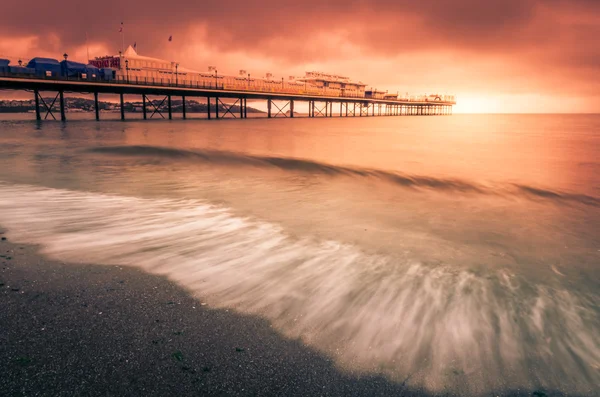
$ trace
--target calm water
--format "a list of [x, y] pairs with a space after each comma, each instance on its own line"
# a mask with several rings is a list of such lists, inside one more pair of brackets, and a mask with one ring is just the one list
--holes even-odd
[[284, 335], [297, 338], [331, 356], [343, 368], [352, 371], [383, 374], [391, 379], [434, 392], [451, 391], [468, 396], [526, 388], [597, 395], [600, 379], [600, 116], [457, 115], [450, 117], [417, 117], [308, 120], [108, 122], [81, 121], [37, 123], [29, 121], [0, 121], [0, 224], [9, 229], [11, 240], [42, 244], [44, 254], [66, 261], [129, 265], [167, 276], [213, 306], [264, 316]]

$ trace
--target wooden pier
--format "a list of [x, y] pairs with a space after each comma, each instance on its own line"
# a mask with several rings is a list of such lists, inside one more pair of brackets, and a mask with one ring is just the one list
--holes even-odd
[[[93, 94], [96, 120], [100, 120], [99, 101], [99, 94], [117, 94], [120, 98], [120, 110], [121, 120], [125, 120], [124, 95], [136, 95], [142, 98], [143, 120], [149, 119], [157, 113], [164, 118], [162, 107], [166, 101], [168, 119], [173, 119], [172, 104], [172, 97], [181, 98], [183, 103], [182, 118], [187, 119], [185, 98], [205, 98], [207, 105], [207, 119], [234, 118], [247, 119], [247, 101], [265, 100], [267, 104], [266, 118], [283, 117], [293, 118], [295, 114], [294, 108], [296, 103], [303, 102], [308, 103], [308, 118], [334, 117], [334, 108], [339, 107], [339, 112], [335, 112], [337, 117], [365, 117], [388, 116], [429, 115], [451, 115], [454, 102], [447, 102], [439, 99], [431, 101], [415, 101], [396, 99], [383, 99], [317, 95], [311, 95], [245, 90], [232, 90], [217, 86], [163, 85], [141, 82], [111, 81], [91, 81], [80, 79], [56, 79], [25, 77], [0, 76], [0, 89], [25, 90], [33, 93], [35, 100], [35, 116], [37, 120], [47, 119], [49, 115], [56, 120], [53, 111], [55, 103], [59, 101], [60, 119], [66, 121], [64, 93], [78, 93]], [[159, 96], [165, 99], [157, 107], [147, 96]], [[54, 94], [54, 100], [48, 104], [42, 96], [41, 92]], [[239, 112], [233, 110], [234, 106], [239, 106]], [[211, 103], [216, 111], [211, 112]]]

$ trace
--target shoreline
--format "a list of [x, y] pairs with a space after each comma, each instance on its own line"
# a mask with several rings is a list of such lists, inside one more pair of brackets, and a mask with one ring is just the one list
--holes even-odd
[[147, 274], [131, 267], [63, 263], [46, 259], [38, 253], [38, 247], [11, 243], [9, 233], [2, 233], [8, 239], [0, 242], [0, 298], [2, 305], [0, 320], [0, 388], [7, 395], [301, 395], [359, 396], [384, 395], [425, 396], [429, 394], [416, 391], [411, 392], [403, 386], [378, 376], [356, 376], [340, 371], [330, 359], [297, 341], [283, 338], [265, 320], [227, 310], [210, 308], [164, 277]]
[[[10, 233], [0, 227], [0, 260], [0, 390], [7, 395], [92, 395], [163, 396], [167, 395], [288, 396], [459, 396], [451, 391], [436, 393], [412, 388], [404, 383], [394, 382], [380, 375], [349, 373], [337, 367], [333, 359], [305, 345], [299, 340], [287, 339], [273, 329], [267, 320], [225, 309], [212, 309], [164, 276], [152, 275], [134, 267], [65, 263], [45, 258], [39, 251], [40, 247], [10, 242]], [[536, 397], [565, 396], [564, 392], [532, 389], [489, 391], [482, 395]]]

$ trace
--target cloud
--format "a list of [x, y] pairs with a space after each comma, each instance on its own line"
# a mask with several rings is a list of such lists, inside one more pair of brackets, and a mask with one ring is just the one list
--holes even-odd
[[[223, 0], [216, 2], [146, 0], [142, 2], [109, 0], [93, 5], [73, 0], [62, 0], [60, 8], [51, 2], [33, 0], [30, 7], [14, 2], [4, 5], [0, 20], [0, 54], [16, 54], [21, 57], [68, 53], [83, 56], [87, 36], [93, 54], [115, 53], [121, 48], [120, 23], [124, 22], [126, 43], [137, 42], [139, 50], [147, 55], [177, 60], [186, 66], [203, 69], [209, 64], [218, 64], [220, 69], [233, 73], [242, 68], [262, 76], [267, 70], [277, 75], [301, 74], [310, 67], [350, 75], [376, 86], [385, 86], [393, 90], [438, 90], [473, 94], [494, 92], [504, 95], [536, 95], [582, 97], [593, 97], [600, 87], [600, 45], [600, 2], [596, 0], [448, 0], [345, 0], [288, 2], [271, 0]], [[173, 34], [173, 43], [166, 41]], [[591, 107], [600, 105], [592, 100]]]

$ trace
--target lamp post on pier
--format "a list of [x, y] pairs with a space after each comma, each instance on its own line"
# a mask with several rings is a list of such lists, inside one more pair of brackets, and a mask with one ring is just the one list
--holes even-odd
[[175, 64], [176, 74], [176, 86], [178, 86], [178, 68], [179, 64], [177, 63]]
[[125, 60], [126, 68], [126, 73], [127, 83], [129, 83], [129, 66], [128, 68], [129, 60], [127, 59]]

